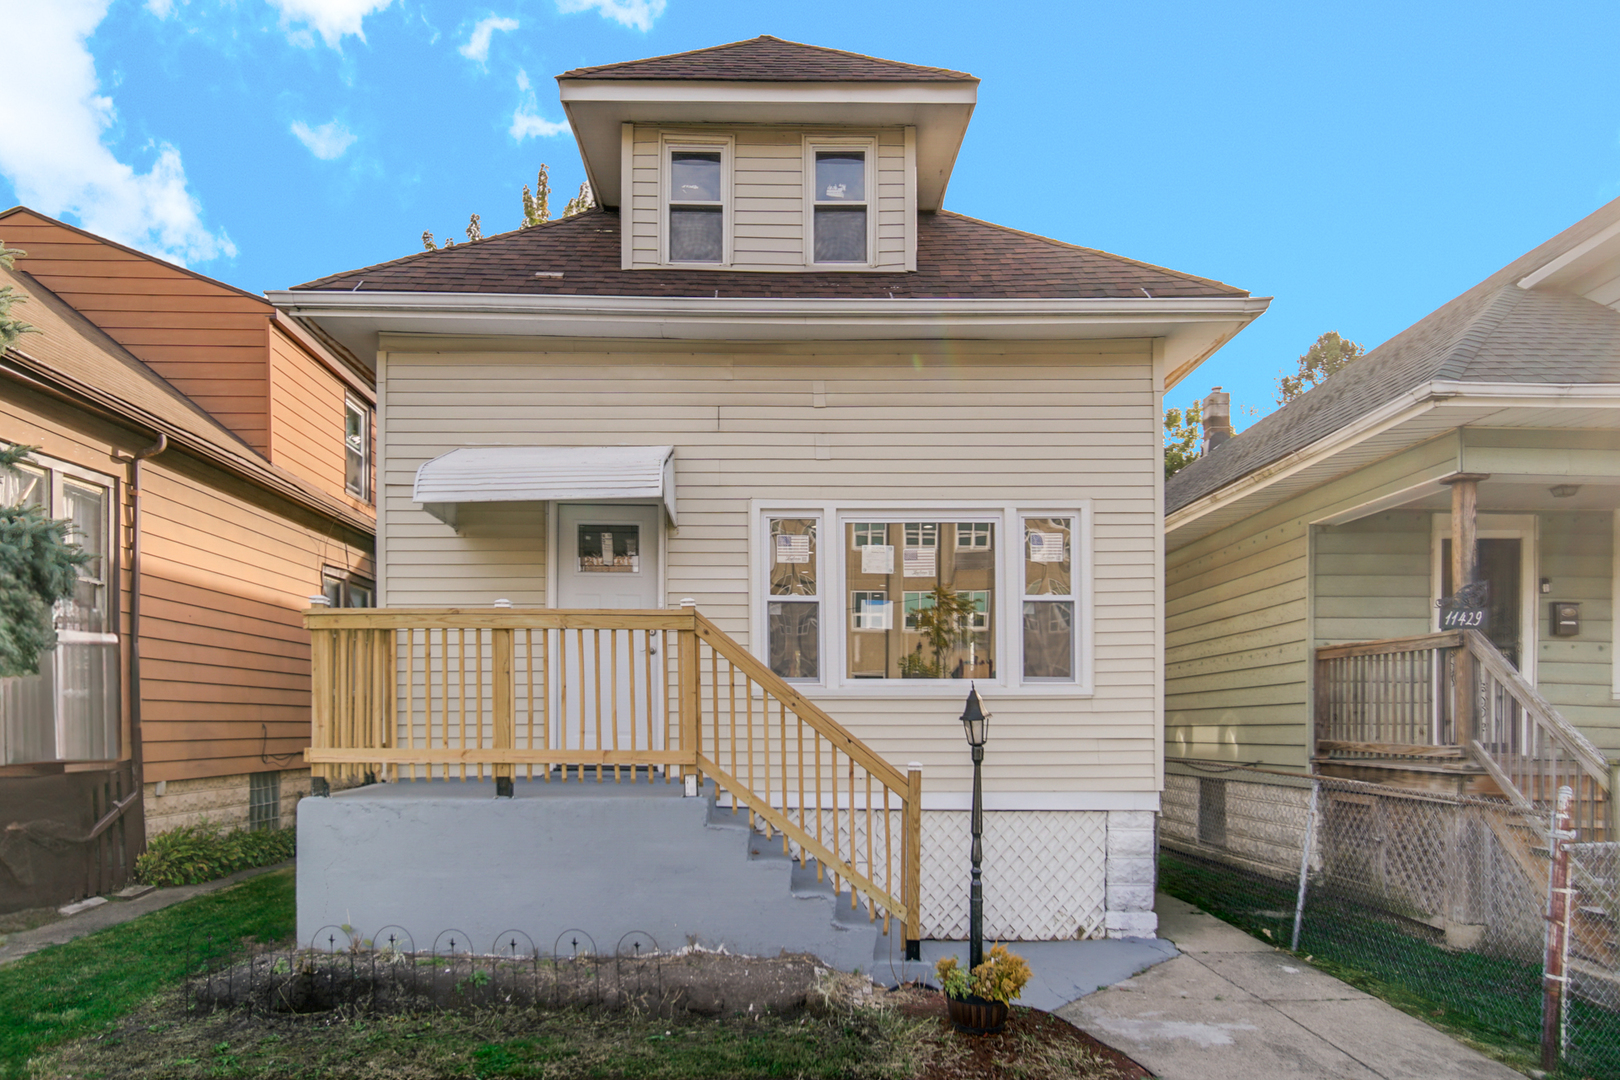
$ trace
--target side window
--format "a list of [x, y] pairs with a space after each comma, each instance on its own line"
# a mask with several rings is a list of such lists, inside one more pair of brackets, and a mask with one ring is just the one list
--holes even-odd
[[374, 608], [374, 586], [371, 580], [340, 570], [329, 568], [323, 572], [322, 590], [331, 608]]
[[811, 162], [812, 180], [811, 206], [812, 258], [813, 263], [844, 263], [865, 264], [870, 261], [869, 194], [867, 190], [867, 172], [868, 150], [860, 148], [813, 149]]
[[725, 155], [723, 147], [669, 148], [667, 206], [667, 251], [669, 262], [715, 264], [725, 263]]
[[345, 397], [345, 489], [355, 497], [370, 500], [371, 412], [369, 406], [350, 397]]
[[1023, 519], [1023, 676], [1026, 681], [1073, 682], [1076, 676], [1076, 607], [1078, 596], [1073, 546], [1074, 519], [1067, 517], [1031, 517]]

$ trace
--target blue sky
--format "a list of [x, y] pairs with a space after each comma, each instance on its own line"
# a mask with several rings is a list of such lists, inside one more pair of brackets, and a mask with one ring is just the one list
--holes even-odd
[[414, 252], [424, 229], [460, 239], [470, 212], [481, 214], [486, 234], [519, 224], [521, 186], [549, 162], [558, 207], [584, 176], [557, 102], [553, 75], [575, 66], [681, 51], [764, 33], [916, 63], [962, 68], [982, 77], [980, 101], [946, 199], [948, 209], [1230, 282], [1276, 299], [1270, 311], [1172, 394], [1177, 405], [1223, 384], [1239, 405], [1270, 411], [1276, 375], [1326, 329], [1374, 346], [1535, 244], [1620, 194], [1620, 5], [1570, 3], [1540, 9], [1496, 3], [1198, 4], [888, 2], [846, 6], [758, 0], [185, 0], [0, 0], [11, 49], [7, 119], [0, 132], [0, 205], [23, 202], [257, 292]]

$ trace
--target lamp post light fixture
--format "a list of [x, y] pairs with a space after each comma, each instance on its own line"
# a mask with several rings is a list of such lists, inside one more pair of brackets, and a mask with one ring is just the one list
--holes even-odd
[[970, 944], [969, 965], [970, 971], [983, 962], [983, 896], [981, 871], [983, 826], [981, 772], [989, 717], [984, 713], [976, 688], [971, 687], [961, 719], [971, 752], [974, 767], [971, 824]]

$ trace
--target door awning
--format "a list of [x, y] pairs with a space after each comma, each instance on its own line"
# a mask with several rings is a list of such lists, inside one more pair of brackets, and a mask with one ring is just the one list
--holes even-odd
[[456, 526], [456, 506], [466, 503], [563, 501], [581, 502], [661, 500], [671, 525], [676, 524], [676, 500], [672, 446], [508, 447], [470, 447], [455, 450], [424, 463], [417, 471], [412, 498], [438, 519]]

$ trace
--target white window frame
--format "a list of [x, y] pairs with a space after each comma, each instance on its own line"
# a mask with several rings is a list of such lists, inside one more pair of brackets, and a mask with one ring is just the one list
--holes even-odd
[[352, 496], [366, 502], [371, 501], [374, 432], [375, 422], [374, 410], [366, 401], [346, 392], [344, 398], [344, 416], [343, 445], [345, 456], [345, 473], [347, 473], [348, 438], [347, 431], [347, 421], [351, 411], [358, 412], [363, 421], [364, 427], [362, 434], [360, 480], [360, 491], [350, 489], [345, 479], [345, 492]]
[[[124, 690], [121, 684], [123, 661], [121, 646], [123, 565], [120, 538], [122, 495], [119, 478], [34, 452], [18, 464], [44, 474], [44, 511], [54, 521], [68, 518], [65, 480], [104, 491], [106, 498], [103, 575], [109, 630], [101, 632], [57, 629], [58, 646], [77, 644], [100, 644], [118, 647], [119, 684], [115, 690], [113, 706], [114, 755], [108, 761], [122, 760], [126, 735], [123, 724]], [[66, 710], [63, 703], [64, 688], [58, 667], [56, 680], [50, 691], [55, 713], [55, 734], [58, 751], [69, 742], [69, 733], [63, 728]], [[60, 601], [54, 612], [59, 619], [62, 605], [72, 601]]]
[[[733, 263], [734, 201], [733, 166], [735, 141], [732, 136], [665, 132], [660, 139], [658, 222], [661, 264], [674, 267], [709, 269], [729, 267]], [[672, 198], [672, 155], [677, 152], [710, 153], [720, 151], [722, 242], [722, 260], [718, 263], [675, 261], [670, 258], [669, 245], [670, 240], [669, 217], [672, 204], [686, 202]]]
[[[806, 135], [804, 139], [803, 153], [804, 185], [804, 262], [807, 267], [822, 270], [866, 270], [876, 265], [878, 220], [877, 161], [877, 138], [871, 137]], [[865, 261], [818, 262], [815, 258], [815, 225], [816, 193], [815, 164], [817, 151], [864, 151], [867, 228], [867, 250]]]
[[[845, 562], [845, 529], [848, 524], [872, 521], [990, 522], [997, 527], [995, 654], [1001, 660], [995, 680], [977, 680], [983, 686], [1011, 696], [1055, 698], [1093, 697], [1095, 690], [1095, 644], [1094, 510], [1090, 499], [1060, 507], [1006, 504], [976, 500], [945, 502], [851, 500], [822, 504], [758, 498], [750, 502], [749, 619], [751, 650], [768, 662], [767, 629], [770, 518], [809, 518], [817, 521], [818, 567], [820, 680], [793, 680], [820, 696], [881, 699], [916, 697], [957, 698], [965, 694], [964, 679], [850, 679], [846, 672], [846, 634], [850, 618], [842, 608], [849, 595]], [[1075, 584], [1075, 677], [1073, 681], [1023, 680], [1022, 608], [1025, 599], [1022, 551], [1025, 519], [1071, 517], [1071, 579]], [[903, 596], [890, 598], [897, 618], [903, 619]], [[837, 602], [839, 610], [826, 609]]]

